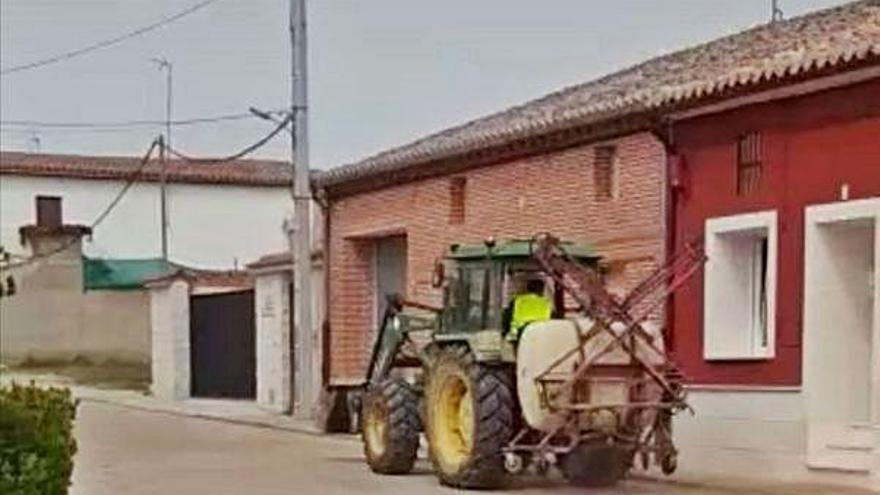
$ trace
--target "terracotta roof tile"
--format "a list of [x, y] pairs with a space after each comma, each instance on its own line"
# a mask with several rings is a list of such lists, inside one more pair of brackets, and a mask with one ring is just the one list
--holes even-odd
[[440, 132], [348, 165], [344, 165], [317, 175], [317, 187], [329, 187], [457, 156], [461, 154], [559, 130], [606, 121], [675, 104], [692, 103], [728, 90], [785, 78], [855, 61], [880, 60], [880, 0], [863, 0], [772, 24], [767, 24], [690, 48], [656, 58], [592, 81], [566, 88], [529, 102]]
[[290, 265], [293, 266], [293, 258], [292, 254], [289, 250], [281, 252], [268, 254], [261, 257], [257, 260], [247, 265], [247, 269], [252, 270], [275, 267]]
[[176, 280], [186, 280], [192, 287], [210, 287], [244, 289], [249, 289], [253, 288], [253, 279], [247, 272], [242, 271], [205, 270], [185, 267], [181, 267], [167, 274], [152, 278], [144, 281], [144, 285], [149, 288], [158, 287], [163, 287], [171, 284]]
[[[117, 157], [41, 154], [0, 151], [0, 174], [59, 177], [100, 180], [123, 180], [129, 178], [141, 163], [141, 157]], [[292, 179], [290, 164], [280, 161], [258, 160], [240, 160], [223, 163], [195, 163], [178, 160], [169, 160], [167, 167], [167, 181], [178, 183], [219, 184], [276, 187], [289, 187]], [[161, 165], [158, 160], [151, 160], [143, 170], [141, 181], [158, 182], [161, 177]]]

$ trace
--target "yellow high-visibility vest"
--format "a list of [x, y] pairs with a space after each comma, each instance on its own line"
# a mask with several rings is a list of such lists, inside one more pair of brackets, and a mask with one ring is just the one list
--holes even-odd
[[532, 322], [550, 320], [552, 312], [552, 304], [549, 299], [541, 295], [526, 293], [517, 295], [514, 300], [511, 322], [511, 328], [508, 334], [509, 340], [516, 340], [522, 328]]

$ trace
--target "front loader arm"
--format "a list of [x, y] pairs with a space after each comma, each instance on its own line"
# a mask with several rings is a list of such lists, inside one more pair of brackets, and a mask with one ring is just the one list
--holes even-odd
[[418, 325], [418, 328], [410, 328], [413, 324], [408, 317], [405, 321], [401, 316], [403, 309], [407, 307], [439, 314], [442, 309], [414, 301], [408, 301], [398, 294], [387, 295], [388, 303], [376, 337], [367, 370], [367, 387], [377, 384], [387, 378], [390, 371], [393, 367], [403, 344], [408, 340], [408, 333], [413, 330], [425, 330], [425, 324]]

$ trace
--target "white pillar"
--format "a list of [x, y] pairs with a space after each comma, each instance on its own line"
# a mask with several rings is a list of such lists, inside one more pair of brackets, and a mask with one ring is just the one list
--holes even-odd
[[190, 333], [189, 284], [182, 280], [175, 280], [170, 285], [151, 288], [151, 333], [152, 355], [151, 364], [152, 378], [151, 391], [155, 397], [167, 400], [178, 400], [190, 397]]
[[289, 412], [291, 407], [290, 304], [290, 283], [289, 270], [256, 275], [255, 285], [256, 351], [256, 365], [257, 403], [262, 407], [273, 412], [282, 413]]

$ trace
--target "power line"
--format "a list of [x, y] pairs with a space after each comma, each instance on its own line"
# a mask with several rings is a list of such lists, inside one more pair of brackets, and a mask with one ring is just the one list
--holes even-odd
[[101, 41], [78, 49], [66, 52], [50, 57], [21, 65], [0, 69], [0, 75], [6, 75], [26, 70], [33, 69], [63, 61], [101, 49], [106, 48], [154, 30], [165, 25], [169, 24], [215, 3], [220, 0], [204, 0], [176, 14], [161, 19], [149, 25], [134, 30], [119, 36]]
[[152, 133], [152, 129], [137, 127], [109, 128], [84, 128], [80, 129], [74, 128], [14, 128], [0, 127], [0, 133], [9, 134], [16, 134], [26, 136], [35, 135], [42, 135], [46, 133], [54, 135], [62, 134], [63, 135], [74, 134], [103, 134], [126, 133], [136, 132], [143, 133]]
[[[93, 231], [103, 222], [116, 207], [130, 189], [140, 178], [144, 169], [148, 163], [155, 148], [161, 143], [158, 138], [152, 141], [146, 153], [137, 167], [117, 194], [113, 199], [105, 208], [90, 224], [89, 228]], [[76, 243], [80, 237], [74, 236], [66, 242], [56, 248], [44, 253], [34, 254], [19, 261], [6, 264], [3, 268], [4, 271], [10, 269], [16, 268], [30, 264], [44, 258], [50, 257], [64, 251]]]
[[[11, 127], [34, 127], [46, 129], [98, 129], [102, 130], [109, 129], [165, 126], [166, 120], [138, 120], [107, 122], [52, 122], [29, 120], [0, 120], [0, 126]], [[258, 118], [252, 112], [213, 116], [174, 120], [170, 121], [172, 126], [186, 126]], [[279, 114], [283, 111], [275, 111], [270, 113]]]
[[213, 164], [217, 164], [236, 160], [252, 153], [263, 146], [267, 143], [290, 124], [292, 120], [292, 115], [287, 115], [276, 127], [274, 130], [256, 142], [244, 148], [240, 151], [234, 154], [225, 157], [215, 158], [195, 158], [169, 147], [166, 151], [171, 154], [185, 161], [194, 163]]

